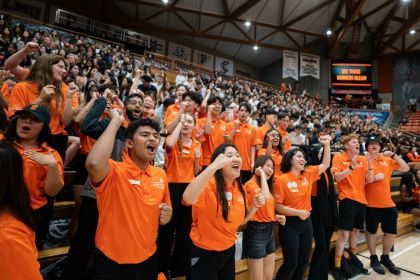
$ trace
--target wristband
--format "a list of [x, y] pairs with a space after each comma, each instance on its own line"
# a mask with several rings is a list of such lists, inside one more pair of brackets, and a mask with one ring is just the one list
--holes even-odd
[[353, 166], [351, 166], [353, 165], [349, 166], [349, 168], [352, 172], [354, 170]]
[[397, 155], [394, 153], [390, 156], [391, 159], [395, 159], [393, 158]]

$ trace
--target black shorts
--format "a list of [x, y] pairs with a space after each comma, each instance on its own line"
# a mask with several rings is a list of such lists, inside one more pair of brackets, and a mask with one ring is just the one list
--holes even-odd
[[339, 201], [339, 229], [342, 230], [353, 231], [354, 228], [361, 229], [363, 228], [364, 223], [366, 215], [366, 205], [360, 203], [356, 201], [349, 199], [344, 199]]
[[274, 226], [274, 222], [257, 222], [249, 221], [243, 236], [243, 257], [251, 259], [258, 259], [263, 258], [271, 253], [275, 252]]
[[398, 212], [397, 207], [383, 208], [375, 208], [367, 207], [366, 212], [366, 228], [369, 233], [376, 234], [379, 223], [381, 224], [381, 228], [384, 233], [395, 234], [397, 233], [397, 226]]

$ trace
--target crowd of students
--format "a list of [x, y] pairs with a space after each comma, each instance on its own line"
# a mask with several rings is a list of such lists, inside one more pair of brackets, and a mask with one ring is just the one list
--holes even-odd
[[[151, 74], [152, 60], [145, 58], [137, 60], [126, 50], [81, 39], [65, 44], [57, 34], [43, 33], [7, 26], [7, 21], [0, 19], [0, 26], [11, 46], [1, 74], [0, 115], [0, 176], [3, 180], [0, 195], [0, 269], [7, 279], [41, 279], [36, 253], [45, 241], [55, 197], [63, 187], [63, 171], [65, 167], [76, 167], [74, 194], [76, 204], [70, 248], [61, 279], [161, 279], [185, 276], [189, 279], [235, 279], [235, 245], [238, 229], [246, 224], [243, 240], [243, 255], [247, 260], [250, 279], [272, 279], [275, 272], [275, 223], [279, 222], [278, 240], [283, 251], [283, 264], [276, 273], [276, 279], [303, 279], [309, 261], [313, 238], [315, 246], [309, 270], [309, 279], [328, 279], [329, 266], [328, 252], [333, 230], [339, 228], [333, 272], [334, 279], [345, 279], [341, 265], [345, 243], [355, 254], [359, 232], [365, 222], [372, 269], [384, 275], [384, 265], [394, 274], [401, 273], [388, 256], [396, 235], [397, 209], [391, 198], [390, 178], [394, 170], [409, 172], [409, 167], [402, 157], [414, 162], [420, 160], [415, 147], [419, 139], [406, 139], [394, 131], [383, 129], [374, 123], [321, 104], [319, 99], [296, 93], [284, 86], [278, 90], [236, 79], [224, 79], [220, 76], [208, 77], [197, 74], [178, 75], [176, 86], [166, 81], [165, 69]], [[413, 213], [419, 210], [418, 170], [414, 178], [404, 181], [404, 205]], [[380, 261], [376, 254], [376, 233], [379, 223], [385, 233]], [[26, 45], [15, 51], [11, 48], [26, 37]], [[339, 186], [339, 215], [334, 182]], [[11, 262], [21, 260], [22, 269], [15, 269]], [[410, 152], [401, 154], [403, 144], [408, 144]], [[342, 152], [331, 158], [332, 152], [345, 148]], [[16, 40], [9, 36], [14, 28]]]

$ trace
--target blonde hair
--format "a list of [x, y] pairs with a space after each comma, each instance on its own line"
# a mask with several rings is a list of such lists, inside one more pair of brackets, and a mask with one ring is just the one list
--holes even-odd
[[[48, 85], [55, 85], [55, 92], [56, 108], [58, 108], [60, 104], [63, 100], [64, 96], [61, 90], [61, 85], [62, 81], [54, 81], [53, 77], [53, 73], [52, 69], [53, 65], [63, 61], [67, 68], [67, 62], [63, 56], [51, 54], [47, 54], [39, 57], [32, 66], [30, 71], [27, 77], [26, 76], [26, 81], [32, 82], [37, 84], [38, 88], [38, 95], [40, 95], [42, 88]], [[51, 104], [45, 104], [50, 111], [51, 109]]]
[[[177, 142], [177, 146], [179, 151], [181, 155], [181, 161], [183, 161], [182, 144], [182, 130], [179, 134]], [[196, 120], [194, 115], [191, 113], [187, 112], [183, 114], [188, 115], [192, 117], [194, 122], [194, 124], [196, 124]]]
[[359, 140], [359, 136], [356, 134], [348, 134], [350, 135], [343, 136], [341, 139], [342, 146], [343, 145], [345, 145], [353, 139]]

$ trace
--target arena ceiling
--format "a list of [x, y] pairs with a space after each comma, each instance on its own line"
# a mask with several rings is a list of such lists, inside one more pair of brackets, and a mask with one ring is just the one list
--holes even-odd
[[[266, 65], [280, 58], [282, 49], [314, 52], [314, 45], [321, 44], [321, 51], [317, 51], [323, 56], [330, 57], [338, 47], [347, 46], [355, 58], [362, 41], [368, 39], [372, 47], [371, 56], [378, 56], [391, 53], [412, 52], [420, 49], [420, 0], [294, 0], [170, 0], [165, 4], [160, 0], [114, 0], [76, 1], [57, 1], [75, 12], [80, 12], [109, 23], [126, 27], [139, 32], [163, 34], [173, 34], [188, 39], [220, 53], [224, 53], [236, 59], [261, 67]], [[329, 28], [333, 33], [329, 36], [325, 33]], [[417, 30], [417, 34], [409, 34], [409, 30]], [[248, 28], [245, 24], [246, 20], [252, 22]], [[259, 49], [254, 52], [253, 45], [258, 45]]]

